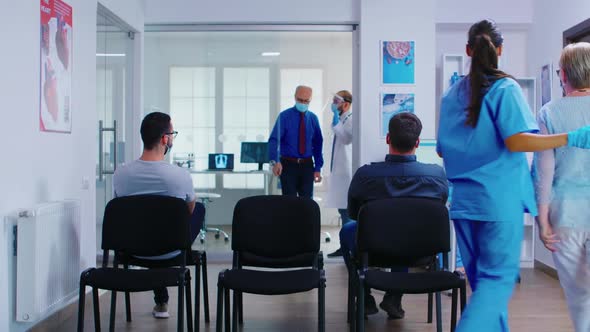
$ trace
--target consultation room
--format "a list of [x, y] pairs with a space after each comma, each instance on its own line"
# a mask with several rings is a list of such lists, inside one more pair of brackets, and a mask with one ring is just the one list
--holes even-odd
[[[519, 109], [532, 132], [540, 118], [543, 133], [571, 133], [555, 139], [582, 148], [585, 135], [570, 128], [548, 126], [547, 107], [585, 96], [590, 86], [575, 84], [572, 71], [560, 60], [565, 44], [590, 40], [590, 2], [579, 0], [523, 0], [486, 3], [462, 0], [422, 1], [351, 0], [289, 1], [191, 0], [29, 0], [7, 3], [0, 36], [7, 46], [3, 56], [6, 74], [0, 82], [8, 122], [4, 134], [11, 139], [0, 177], [4, 189], [0, 194], [0, 331], [73, 331], [100, 327], [118, 331], [228, 330], [263, 331], [552, 331], [590, 331], [584, 303], [588, 282], [576, 288], [576, 278], [585, 274], [585, 255], [577, 266], [563, 265], [558, 252], [566, 242], [566, 232], [553, 236], [547, 225], [522, 209], [512, 223], [512, 271], [502, 266], [474, 273], [493, 258], [483, 258], [466, 244], [489, 249], [492, 241], [470, 242], [463, 227], [457, 233], [451, 219], [467, 219], [452, 211], [462, 203], [460, 186], [447, 202], [447, 176], [436, 176], [427, 198], [406, 198], [364, 205], [359, 215], [353, 204], [347, 211], [362, 221], [351, 241], [360, 251], [405, 249], [399, 254], [365, 260], [330, 254], [341, 247], [339, 234], [344, 219], [342, 203], [332, 204], [334, 194], [346, 201], [348, 185], [334, 187], [338, 167], [355, 172], [364, 165], [385, 161], [419, 162], [444, 166], [452, 183], [454, 172], [448, 143], [458, 144], [461, 130], [449, 135], [448, 92], [469, 81], [476, 40], [469, 41], [468, 32], [473, 23], [492, 18], [503, 38], [488, 30], [498, 69], [511, 75]], [[281, 195], [287, 190], [277, 174], [276, 162], [304, 168], [312, 181], [313, 200]], [[182, 179], [169, 191], [145, 188], [126, 196], [130, 179], [144, 172], [136, 166], [152, 162], [163, 170], [151, 179]], [[417, 127], [411, 113], [421, 120], [420, 142], [405, 150], [388, 138], [391, 117], [405, 123], [398, 132]], [[280, 142], [272, 143], [273, 131], [298, 130], [291, 156]], [[338, 132], [349, 120], [350, 138], [344, 165], [338, 163]], [[534, 192], [528, 170], [496, 196], [512, 198], [519, 182]], [[585, 150], [570, 148], [552, 162], [585, 160]], [[589, 193], [580, 185], [573, 215], [583, 215]], [[353, 192], [371, 195], [376, 183], [361, 182]], [[511, 277], [500, 287], [481, 275]], [[145, 116], [155, 112], [166, 113], [158, 120], [142, 126]], [[550, 215], [541, 201], [539, 212], [555, 225], [555, 210]], [[178, 199], [153, 195], [175, 191], [188, 205]], [[535, 155], [528, 153], [519, 160], [531, 166]], [[301, 123], [305, 123], [307, 141], [299, 140]], [[405, 178], [390, 172], [385, 184]], [[298, 117], [283, 125], [281, 113]], [[508, 177], [502, 172], [493, 177], [500, 183]], [[143, 257], [167, 254], [157, 262]], [[411, 223], [393, 217], [408, 214]], [[537, 154], [537, 161], [547, 161], [547, 154]], [[464, 158], [465, 166], [478, 158]], [[383, 222], [370, 233], [372, 223]], [[558, 247], [555, 255], [545, 247]], [[279, 262], [280, 256], [296, 256]]]

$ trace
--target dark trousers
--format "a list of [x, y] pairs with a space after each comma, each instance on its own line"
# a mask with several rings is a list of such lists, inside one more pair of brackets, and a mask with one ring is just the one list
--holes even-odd
[[[190, 229], [191, 243], [195, 241], [200, 232], [204, 221], [205, 211], [204, 205], [200, 202], [196, 202], [193, 212], [189, 221], [190, 223]], [[162, 288], [154, 289], [154, 302], [158, 304], [167, 303], [169, 299], [169, 297], [166, 286]]]
[[295, 196], [312, 198], [313, 194], [314, 172], [314, 166], [312, 162], [298, 164], [290, 161], [282, 160], [282, 172], [280, 177], [282, 190], [282, 194]]

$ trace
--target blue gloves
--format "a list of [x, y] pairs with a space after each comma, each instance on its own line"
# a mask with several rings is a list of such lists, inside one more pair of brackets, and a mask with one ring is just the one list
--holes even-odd
[[568, 132], [568, 139], [567, 146], [581, 148], [586, 149], [590, 149], [590, 126], [585, 126], [573, 131]]
[[332, 104], [331, 107], [331, 109], [333, 113], [332, 126], [334, 126], [338, 124], [339, 120], [339, 111], [336, 104]]
[[336, 126], [339, 122], [339, 116], [336, 112], [333, 116], [332, 122], [332, 126]]

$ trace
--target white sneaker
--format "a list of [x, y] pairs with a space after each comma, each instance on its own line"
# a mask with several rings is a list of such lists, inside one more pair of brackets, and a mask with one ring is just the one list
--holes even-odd
[[167, 303], [163, 303], [161, 304], [156, 304], [153, 309], [153, 311], [152, 313], [155, 318], [160, 319], [166, 319], [170, 317], [167, 307]]

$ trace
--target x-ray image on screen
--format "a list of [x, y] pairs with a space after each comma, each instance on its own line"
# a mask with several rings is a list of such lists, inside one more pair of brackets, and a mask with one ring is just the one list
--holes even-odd
[[241, 154], [240, 163], [255, 163], [259, 164], [258, 170], [262, 170], [262, 164], [268, 163], [268, 146], [267, 142], [242, 142], [241, 149]]

